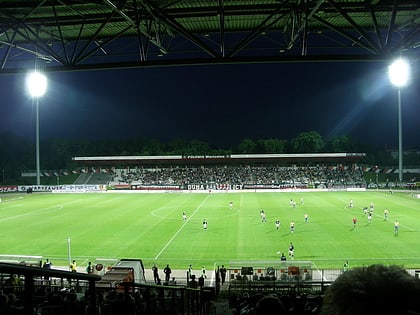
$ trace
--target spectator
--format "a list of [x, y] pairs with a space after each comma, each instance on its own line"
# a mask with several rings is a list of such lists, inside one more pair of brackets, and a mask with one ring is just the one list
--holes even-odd
[[[44, 261], [43, 268], [45, 269], [49, 269], [47, 270], [51, 269], [52, 265], [52, 263], [48, 260], [50, 259], [46, 259], [45, 263]], [[44, 276], [45, 281], [46, 280], [49, 280], [49, 276], [45, 275], [47, 276]]]
[[198, 283], [196, 279], [195, 275], [191, 275], [190, 280], [188, 284], [189, 289], [190, 288], [197, 289], [198, 287]]
[[71, 290], [67, 295], [64, 302], [65, 303], [65, 307], [68, 314], [77, 315], [84, 315], [84, 306], [79, 300], [77, 294], [73, 291], [75, 290]]
[[0, 296], [0, 313], [8, 309], [9, 303], [8, 299], [8, 295], [7, 295], [3, 293], [1, 293]]
[[205, 280], [203, 276], [204, 275], [201, 275], [198, 280], [198, 286], [201, 288], [205, 287], [204, 286]]
[[420, 280], [412, 276], [402, 268], [394, 265], [388, 266], [376, 264], [366, 267], [358, 267], [341, 274], [326, 291], [321, 310], [322, 315], [332, 314], [339, 315], [350, 315], [355, 314], [359, 315], [376, 314], [418, 314], [420, 310], [418, 299], [420, 295]]
[[5, 280], [4, 285], [4, 293], [6, 294], [13, 293], [15, 294], [19, 292], [20, 290], [20, 280], [19, 276], [15, 274], [11, 274], [9, 278]]
[[269, 294], [259, 299], [256, 305], [254, 314], [257, 315], [266, 315], [275, 314], [277, 315], [282, 314], [286, 314], [287, 312], [286, 308], [283, 303], [277, 296], [273, 294]]

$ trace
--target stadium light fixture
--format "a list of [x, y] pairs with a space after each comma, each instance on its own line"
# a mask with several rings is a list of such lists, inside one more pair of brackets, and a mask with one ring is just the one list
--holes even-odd
[[397, 87], [398, 95], [398, 139], [399, 147], [398, 151], [399, 169], [399, 182], [402, 182], [403, 178], [403, 165], [402, 142], [402, 125], [401, 102], [401, 88], [407, 85], [410, 77], [410, 66], [407, 60], [400, 58], [392, 62], [388, 68], [388, 72], [390, 80], [393, 85]]
[[31, 73], [27, 76], [26, 82], [28, 91], [32, 97], [35, 101], [36, 113], [36, 184], [40, 186], [40, 167], [39, 132], [39, 98], [45, 94], [47, 87], [47, 78], [41, 73], [36, 71]]

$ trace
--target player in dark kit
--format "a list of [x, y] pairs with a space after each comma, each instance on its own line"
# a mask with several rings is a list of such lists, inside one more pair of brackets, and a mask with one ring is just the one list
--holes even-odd
[[288, 254], [290, 259], [294, 259], [294, 246], [292, 242], [290, 242], [289, 247]]

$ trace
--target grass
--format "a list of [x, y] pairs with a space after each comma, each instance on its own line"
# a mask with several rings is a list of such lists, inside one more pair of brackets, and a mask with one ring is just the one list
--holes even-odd
[[[411, 268], [419, 267], [420, 257], [420, 199], [413, 198], [409, 192], [370, 192], [243, 193], [170, 193], [136, 194], [119, 193], [105, 194], [11, 194], [1, 196], [0, 211], [0, 255], [39, 255], [52, 260], [55, 265], [67, 265], [69, 248], [73, 258], [83, 265], [92, 260], [107, 258], [141, 258], [148, 269], [154, 262], [162, 266], [169, 262], [173, 269], [184, 269], [190, 264], [197, 266], [205, 265], [210, 270], [215, 263], [228, 265], [234, 260], [279, 260], [278, 251], [287, 253], [288, 243], [293, 242], [295, 249], [295, 260], [311, 260], [320, 268], [340, 268], [347, 258], [353, 266], [375, 263], [396, 264]], [[373, 222], [368, 224], [361, 208], [369, 206], [372, 201], [375, 206]], [[265, 209], [268, 223], [262, 223], [259, 214], [260, 209]], [[401, 222], [398, 236], [394, 235], [394, 220]], [[290, 234], [289, 221], [296, 221], [296, 231]], [[384, 220], [382, 211], [386, 208], [390, 209], [389, 220]], [[274, 221], [278, 218], [281, 222], [281, 228], [276, 231]], [[352, 219], [355, 215], [359, 219], [357, 227], [353, 228]], [[208, 221], [208, 229], [204, 231], [202, 221], [205, 217]], [[182, 219], [183, 210], [189, 215], [186, 223]], [[290, 206], [290, 198], [297, 202], [296, 209]], [[309, 214], [309, 223], [304, 223], [304, 213]], [[354, 202], [354, 208], [347, 207], [351, 198]], [[233, 201], [233, 208], [229, 209], [229, 201]], [[304, 197], [304, 204], [299, 203]]]

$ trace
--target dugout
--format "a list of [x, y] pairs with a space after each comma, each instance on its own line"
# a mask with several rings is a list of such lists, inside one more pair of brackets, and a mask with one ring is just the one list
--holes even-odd
[[[124, 289], [122, 283], [140, 284], [146, 282], [145, 278], [144, 267], [141, 259], [120, 259], [111, 267], [104, 268], [105, 270], [101, 280], [96, 283], [96, 288], [109, 289]], [[96, 264], [94, 269], [98, 271], [98, 264]]]
[[236, 261], [230, 262], [228, 272], [231, 283], [241, 283], [251, 281], [272, 281], [285, 282], [308, 281], [312, 280], [313, 276], [314, 266], [311, 261], [304, 261], [292, 260], [286, 261], [274, 260], [272, 261]]
[[43, 258], [42, 256], [38, 256], [18, 255], [0, 255], [0, 262], [17, 264], [25, 266], [36, 267], [42, 267], [42, 262]]

